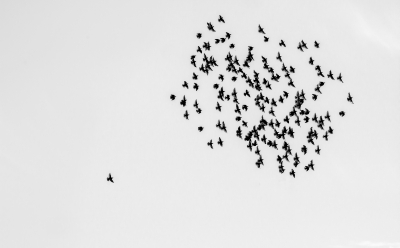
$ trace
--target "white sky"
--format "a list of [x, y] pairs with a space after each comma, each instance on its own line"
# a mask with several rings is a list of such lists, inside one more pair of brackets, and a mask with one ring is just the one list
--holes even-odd
[[[210, 1], [81, 1], [1, 1], [0, 7], [0, 244], [5, 247], [286, 247], [312, 248], [400, 247], [400, 115], [400, 1]], [[202, 118], [183, 119], [183, 108], [168, 98], [172, 92], [181, 97], [183, 80], [189, 81], [193, 70], [189, 62], [198, 44], [196, 32], [207, 34], [206, 23], [211, 22], [217, 27], [222, 27], [216, 21], [219, 14], [225, 17], [226, 27], [236, 41], [238, 52], [253, 44], [258, 55], [262, 53], [256, 33], [258, 24], [262, 24], [271, 40], [271, 55], [278, 51], [277, 41], [284, 39], [287, 45], [296, 46], [300, 40], [321, 42], [321, 49], [305, 51], [310, 54], [301, 56], [295, 47], [279, 50], [299, 71], [307, 71], [309, 55], [316, 57], [324, 69], [342, 73], [345, 82], [338, 91], [345, 96], [351, 91], [355, 104], [351, 105], [341, 98], [331, 106], [345, 109], [346, 117], [331, 122], [335, 132], [330, 141], [321, 145], [321, 155], [315, 159], [317, 169], [309, 174], [299, 169], [295, 179], [278, 173], [276, 162], [272, 160], [259, 170], [254, 164], [256, 158], [233, 133], [223, 134], [226, 146], [222, 149], [209, 149], [205, 144], [217, 131], [198, 133], [196, 129]], [[105, 181], [109, 171], [114, 175], [115, 185]], [[204, 104], [214, 105], [214, 96]], [[214, 126], [214, 115], [206, 116]], [[271, 149], [263, 149], [266, 158]], [[337, 95], [325, 93], [334, 100]], [[308, 85], [307, 79], [298, 83]]]

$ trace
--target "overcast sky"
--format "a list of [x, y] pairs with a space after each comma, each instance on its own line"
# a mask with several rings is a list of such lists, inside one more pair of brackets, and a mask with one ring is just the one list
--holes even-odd
[[[0, 6], [0, 242], [4, 247], [262, 247], [332, 248], [400, 247], [400, 73], [400, 1], [394, 1], [153, 1], [81, 1], [1, 1]], [[279, 172], [270, 149], [263, 149], [265, 166], [259, 169], [254, 164], [256, 158], [232, 132], [221, 134], [213, 126], [218, 115], [205, 112], [202, 118], [198, 115], [188, 121], [183, 118], [184, 108], [168, 99], [171, 93], [181, 97], [184, 90], [181, 85], [185, 79], [192, 84], [190, 58], [200, 43], [195, 37], [198, 32], [208, 35], [206, 22], [212, 22], [218, 30], [230, 31], [238, 53], [245, 53], [247, 45], [253, 45], [255, 55], [281, 52], [286, 60], [297, 68], [299, 88], [317, 82], [307, 64], [309, 55], [315, 57], [324, 69], [342, 73], [344, 82], [326, 90], [326, 108], [332, 110], [334, 135], [322, 146], [321, 155], [315, 158], [315, 171], [308, 173], [299, 169], [295, 179]], [[310, 45], [317, 39], [321, 44], [320, 50], [310, 49], [301, 56], [296, 44], [303, 39]], [[225, 147], [211, 150], [205, 142], [224, 134]], [[256, 29], [260, 23], [272, 41], [265, 47]], [[215, 105], [215, 96], [204, 94], [200, 105]], [[280, 49], [277, 43], [281, 39], [286, 40], [287, 50]], [[345, 101], [349, 91], [354, 97], [354, 106]], [[105, 180], [109, 172], [114, 176], [114, 185]], [[225, 26], [216, 22], [219, 14], [225, 18]], [[338, 109], [346, 111], [346, 117], [338, 118]], [[200, 134], [196, 128], [201, 124], [207, 128]]]

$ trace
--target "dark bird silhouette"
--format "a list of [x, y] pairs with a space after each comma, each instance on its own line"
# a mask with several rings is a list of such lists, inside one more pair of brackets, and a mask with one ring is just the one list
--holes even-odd
[[197, 52], [202, 53], [202, 48], [201, 50], [200, 46], [198, 46]]
[[247, 149], [248, 147], [251, 152], [252, 150], [252, 144], [250, 139], [248, 142]]
[[230, 39], [231, 35], [230, 33], [226, 32], [225, 38], [226, 37], [228, 39]]
[[109, 173], [109, 175], [107, 179], [107, 181], [109, 181], [113, 183], [114, 183], [113, 178], [111, 175], [111, 173]]
[[222, 125], [221, 130], [225, 131], [226, 133], [227, 131], [227, 130], [224, 122], [222, 122]]
[[260, 151], [257, 145], [255, 152], [255, 154], [260, 155]]
[[223, 81], [224, 79], [224, 77], [221, 73], [218, 78], [219, 80]]
[[284, 122], [287, 122], [289, 125], [289, 119], [287, 115], [286, 116], [284, 119]]
[[176, 96], [173, 94], [171, 94], [170, 97], [171, 100], [175, 100]]
[[303, 51], [304, 53], [303, 48], [301, 44], [300, 42], [297, 48], [298, 49], [302, 51], [302, 53]]
[[237, 103], [236, 106], [235, 113], [241, 114], [241, 111]]
[[264, 42], [268, 42], [269, 40], [269, 38], [265, 36], [264, 37]]
[[286, 47], [286, 46], [283, 40], [281, 40], [279, 44], [279, 46], [283, 46]]
[[310, 57], [309, 62], [310, 65], [313, 65], [314, 61], [312, 58], [313, 57]]
[[345, 114], [345, 112], [344, 111], [340, 111], [339, 114], [342, 118]]
[[328, 78], [332, 78], [330, 79], [335, 80], [331, 71], [330, 69], [328, 76], [327, 74]]
[[265, 34], [264, 30], [259, 24], [258, 28], [258, 32], [264, 34]]
[[301, 150], [305, 155], [307, 152], [307, 148], [304, 144], [301, 149]]
[[328, 140], [328, 132], [324, 132], [326, 133], [323, 135], [323, 139], [324, 137], [327, 142]]
[[194, 73], [193, 72], [193, 77], [191, 77], [195, 80], [199, 79], [198, 78], [198, 75]]
[[201, 33], [197, 33], [196, 37], [199, 39], [203, 36], [202, 35]]
[[263, 134], [263, 138], [262, 136], [261, 140], [265, 145], [267, 141], [265, 134]]
[[312, 159], [308, 165], [309, 168], [313, 170], [314, 170], [314, 164]]
[[211, 147], [212, 150], [213, 148], [213, 144], [212, 140], [209, 140], [211, 141], [206, 144]]
[[319, 156], [320, 154], [321, 149], [320, 149], [318, 144], [316, 151], [315, 149], [315, 151]]
[[278, 51], [278, 54], [276, 58], [278, 60], [282, 62], [282, 59], [280, 53]]
[[341, 72], [337, 78], [337, 80], [341, 81], [343, 84]]
[[313, 94], [312, 93], [312, 98], [315, 102], [317, 99], [317, 95]]
[[230, 47], [232, 49], [236, 46], [234, 44], [230, 44], [229, 48]]
[[222, 16], [220, 14], [219, 17], [218, 22], [222, 22], [225, 23], [225, 22]]
[[353, 102], [353, 98], [350, 94], [349, 92], [348, 95], [347, 101], [348, 101], [354, 104]]
[[216, 110], [220, 111], [221, 113], [221, 104], [220, 106], [219, 102], [217, 102]]
[[198, 91], [199, 87], [197, 83], [194, 83], [193, 88], [194, 89], [197, 91]]
[[307, 44], [308, 43], [305, 43], [302, 39], [301, 44], [301, 46], [305, 48], [306, 49], [308, 49]]
[[196, 98], [194, 105], [192, 105], [196, 108], [198, 108], [198, 103]]
[[186, 105], [186, 99], [184, 95], [183, 98], [180, 103], [184, 108]]
[[209, 31], [215, 32], [214, 27], [211, 23], [212, 22], [208, 22], [207, 25], [208, 30], [211, 30]]
[[188, 84], [185, 80], [182, 86], [183, 86], [183, 87], [188, 89], [189, 87], [188, 88]]
[[320, 91], [320, 87], [318, 84], [315, 89], [315, 91], [320, 93], [321, 94], [323, 93]]
[[319, 48], [319, 44], [316, 40], [314, 43], [314, 46], [317, 48]]
[[219, 136], [218, 145], [220, 145], [222, 147], [223, 146], [223, 142]]
[[295, 171], [292, 169], [289, 174], [294, 177], [292, 178], [295, 178]]
[[291, 73], [295, 73], [295, 68], [291, 66], [290, 67], [290, 71]]
[[188, 121], [188, 119], [189, 115], [186, 109], [184, 116]]
[[201, 126], [199, 126], [198, 129], [199, 132], [202, 132], [204, 128]]
[[269, 112], [269, 114], [273, 115], [275, 118], [275, 113], [273, 109], [273, 108], [272, 106]]
[[328, 133], [333, 134], [333, 128], [332, 130], [331, 126], [329, 126]]
[[325, 117], [325, 119], [329, 120], [329, 122], [331, 122], [330, 115], [329, 116], [329, 111], [327, 111], [327, 113]]

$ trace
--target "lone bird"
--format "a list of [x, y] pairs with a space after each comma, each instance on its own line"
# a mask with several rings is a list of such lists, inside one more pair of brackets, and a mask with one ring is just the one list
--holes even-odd
[[109, 175], [107, 179], [107, 181], [109, 181], [113, 183], [114, 183], [113, 178], [109, 172]]
[[353, 101], [353, 97], [349, 94], [351, 93], [348, 93], [348, 97], [347, 100], [352, 103], [354, 104]]

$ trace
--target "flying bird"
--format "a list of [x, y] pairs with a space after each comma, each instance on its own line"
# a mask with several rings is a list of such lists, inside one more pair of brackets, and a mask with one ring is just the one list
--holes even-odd
[[212, 22], [208, 22], [207, 25], [207, 27], [210, 31], [215, 32], [214, 27], [211, 23]]
[[348, 101], [354, 104], [353, 102], [353, 98], [350, 94], [349, 92], [348, 95], [347, 101]]
[[220, 14], [219, 17], [218, 22], [222, 22], [225, 23], [225, 22], [222, 16]]
[[258, 32], [264, 34], [265, 34], [264, 30], [259, 24], [258, 28]]
[[219, 139], [218, 144], [222, 147], [223, 146], [223, 142], [219, 136]]
[[107, 181], [109, 181], [113, 183], [114, 183], [113, 178], [111, 175], [111, 173], [109, 173], [109, 175], [107, 179]]
[[292, 178], [295, 178], [295, 171], [292, 169], [289, 174], [294, 177]]
[[213, 143], [211, 139], [207, 144], [207, 145], [211, 147], [212, 150], [213, 148]]

